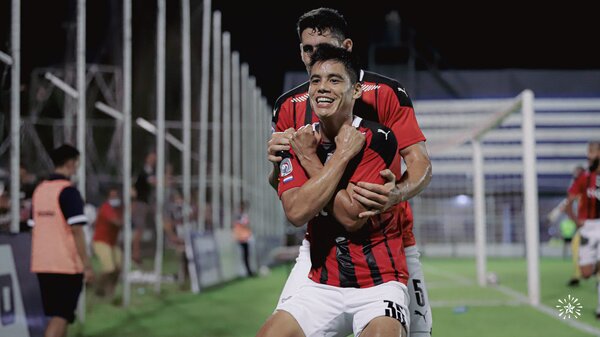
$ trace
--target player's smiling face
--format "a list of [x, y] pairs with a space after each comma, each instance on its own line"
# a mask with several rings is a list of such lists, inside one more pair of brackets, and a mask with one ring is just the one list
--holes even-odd
[[319, 119], [325, 119], [335, 115], [340, 114], [351, 116], [353, 105], [353, 101], [361, 96], [361, 86], [359, 82], [353, 85], [347, 70], [343, 64], [334, 60], [329, 60], [322, 62], [318, 62], [312, 66], [310, 70], [309, 91], [310, 103], [313, 110]]

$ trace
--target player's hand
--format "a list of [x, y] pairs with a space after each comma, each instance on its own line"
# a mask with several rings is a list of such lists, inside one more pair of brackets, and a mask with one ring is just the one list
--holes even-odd
[[282, 151], [288, 151], [290, 148], [290, 141], [295, 131], [292, 127], [282, 132], [276, 132], [271, 135], [271, 138], [268, 142], [267, 152], [269, 161], [275, 164], [279, 163], [283, 157], [277, 156], [277, 152]]
[[87, 284], [93, 283], [95, 279], [95, 275], [92, 267], [90, 266], [88, 266], [84, 268], [84, 282]]
[[312, 125], [304, 125], [297, 130], [293, 135], [290, 141], [291, 146], [295, 153], [299, 158], [305, 158], [310, 157], [316, 154], [316, 150], [322, 136], [318, 133], [313, 131]]
[[357, 155], [363, 147], [365, 143], [365, 135], [363, 134], [354, 127], [346, 124], [342, 126], [338, 134], [335, 138], [336, 152], [340, 151], [339, 152], [348, 159], [350, 159]]
[[383, 185], [364, 182], [358, 182], [357, 186], [354, 187], [353, 192], [354, 190], [353, 198], [365, 206], [369, 210], [359, 214], [359, 218], [371, 217], [371, 216], [385, 212], [395, 205], [402, 201], [400, 193], [396, 185], [396, 176], [388, 169], [380, 171], [380, 175], [387, 181]]

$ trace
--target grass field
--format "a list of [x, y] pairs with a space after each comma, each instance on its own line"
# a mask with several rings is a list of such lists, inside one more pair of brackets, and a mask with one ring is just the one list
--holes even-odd
[[[433, 309], [434, 328], [433, 335], [437, 337], [481, 337], [512, 336], [535, 337], [578, 337], [600, 335], [600, 322], [596, 321], [593, 314], [596, 304], [595, 281], [583, 282], [579, 288], [572, 289], [564, 286], [571, 273], [570, 261], [555, 259], [541, 260], [542, 301], [546, 308], [537, 309], [525, 304], [523, 296], [526, 290], [525, 260], [503, 259], [492, 259], [488, 261], [488, 269], [498, 274], [500, 286], [481, 288], [476, 285], [474, 259], [424, 259], [423, 263]], [[155, 295], [150, 287], [134, 286], [132, 304], [129, 309], [122, 309], [87, 292], [87, 319], [85, 325], [77, 324], [71, 328], [69, 336], [111, 337], [116, 336], [131, 337], [135, 336], [154, 337], [163, 336], [238, 337], [253, 336], [273, 309], [288, 272], [288, 268], [280, 267], [273, 270], [269, 276], [234, 281], [222, 286], [207, 290], [198, 295], [178, 290], [175, 285], [166, 285], [161, 295]], [[566, 320], [559, 318], [555, 308], [559, 300], [570, 295], [578, 298], [583, 305], [582, 318]]]

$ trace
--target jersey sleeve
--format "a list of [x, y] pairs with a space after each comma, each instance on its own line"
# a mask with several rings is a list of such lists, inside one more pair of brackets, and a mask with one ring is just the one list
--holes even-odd
[[289, 156], [285, 157], [280, 163], [280, 172], [278, 188], [278, 194], [281, 199], [282, 194], [290, 189], [300, 187], [309, 179], [308, 176], [301, 165], [294, 152], [290, 148]]
[[585, 192], [585, 185], [586, 179], [585, 174], [581, 174], [575, 179], [574, 179], [570, 186], [568, 190], [568, 194], [571, 195], [577, 195], [581, 194]]
[[275, 109], [273, 113], [272, 126], [274, 132], [282, 132], [290, 128], [294, 127], [293, 113], [290, 108], [291, 103], [291, 99], [288, 98]]
[[75, 187], [70, 186], [65, 188], [64, 188], [59, 197], [59, 201], [61, 209], [66, 220], [69, 225], [87, 225], [88, 220], [84, 212], [84, 203], [80, 193]]
[[426, 140], [418, 124], [412, 102], [403, 87], [396, 83], [397, 87], [393, 87], [386, 85], [382, 85], [380, 98], [382, 101], [378, 103], [379, 109], [382, 109], [381, 119], [381, 123], [392, 129], [397, 138], [398, 148], [400, 150], [417, 143]]

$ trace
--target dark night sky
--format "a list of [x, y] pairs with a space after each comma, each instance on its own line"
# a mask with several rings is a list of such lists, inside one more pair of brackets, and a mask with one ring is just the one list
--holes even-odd
[[[559, 8], [552, 5], [526, 9], [512, 6], [505, 2], [481, 2], [475, 6], [460, 5], [455, 2], [441, 5], [431, 2], [416, 4], [400, 1], [368, 1], [369, 7], [358, 1], [281, 1], [276, 4], [256, 2], [230, 1], [213, 1], [213, 8], [223, 10], [223, 29], [231, 32], [233, 48], [240, 51], [242, 60], [250, 64], [251, 72], [257, 79], [270, 103], [280, 94], [285, 70], [301, 70], [295, 24], [299, 15], [310, 9], [323, 6], [337, 8], [346, 16], [355, 45], [355, 50], [366, 64], [369, 43], [378, 41], [383, 31], [385, 14], [391, 10], [398, 10], [404, 25], [415, 29], [418, 42], [439, 52], [441, 69], [492, 69], [515, 68], [556, 69], [600, 69], [600, 50], [599, 45], [600, 21], [591, 8], [574, 2], [561, 2]], [[23, 0], [23, 78], [26, 83], [32, 68], [43, 66], [64, 64], [65, 52], [65, 27], [60, 23], [69, 20], [69, 10], [73, 11], [75, 1]], [[88, 0], [88, 62], [105, 62], [118, 53], [110, 48], [120, 28], [120, 13], [112, 13], [111, 8], [120, 8], [120, 0]], [[154, 3], [150, 0], [135, 0], [134, 5], [134, 47], [148, 43], [154, 43]], [[8, 51], [10, 12], [10, 1], [6, 0], [0, 3], [0, 49]], [[179, 1], [169, 0], [169, 26], [176, 31], [179, 17]], [[201, 14], [201, 0], [191, 0], [198, 25]]]

